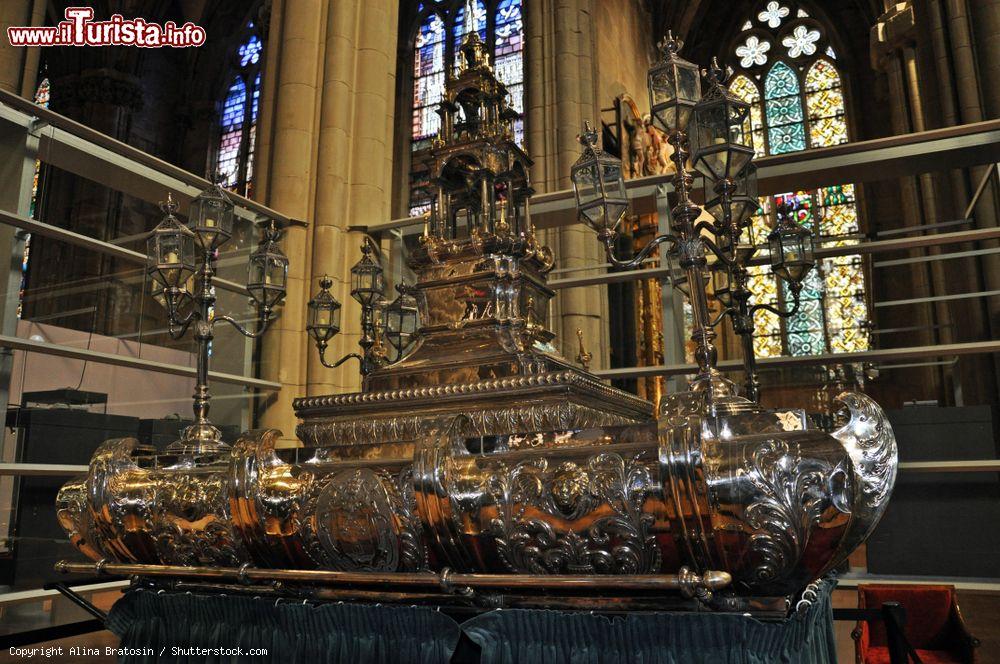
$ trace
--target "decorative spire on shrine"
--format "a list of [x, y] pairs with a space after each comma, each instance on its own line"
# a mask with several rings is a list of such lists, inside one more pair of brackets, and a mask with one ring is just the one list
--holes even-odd
[[463, 71], [467, 70], [484, 69], [491, 70], [489, 54], [486, 45], [480, 37], [475, 24], [475, 0], [466, 0], [463, 29], [465, 37], [460, 47], [460, 52], [462, 56], [461, 63]]
[[514, 257], [542, 273], [552, 268], [552, 253], [537, 241], [531, 222], [529, 200], [533, 193], [529, 176], [532, 161], [514, 139], [514, 122], [520, 117], [508, 102], [509, 91], [490, 65], [489, 50], [476, 29], [476, 1], [466, 0], [462, 28], [465, 32], [460, 50], [463, 65], [457, 73], [449, 73], [437, 112], [441, 118], [440, 129], [425, 157], [431, 185], [435, 189], [420, 249], [411, 256], [411, 265], [446, 260], [448, 255], [481, 255], [487, 253]]

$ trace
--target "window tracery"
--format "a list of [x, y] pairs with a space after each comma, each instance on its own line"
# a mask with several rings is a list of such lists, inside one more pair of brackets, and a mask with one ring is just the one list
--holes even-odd
[[[753, 133], [757, 157], [837, 145], [849, 141], [843, 83], [827, 27], [794, 2], [771, 0], [759, 4], [735, 41], [731, 57], [734, 73], [729, 90], [752, 105], [747, 129]], [[754, 349], [759, 357], [864, 351], [869, 348], [868, 310], [863, 262], [858, 254], [822, 260], [804, 282], [799, 312], [785, 321], [767, 311], [757, 313]], [[769, 231], [777, 205], [791, 205], [799, 222], [814, 232], [818, 246], [847, 245], [859, 242], [860, 231], [854, 185], [844, 184], [809, 191], [791, 192], [761, 199], [762, 209], [753, 221], [756, 240], [761, 243]], [[791, 299], [786, 287], [778, 282], [765, 267], [751, 269], [751, 289], [757, 302], [774, 302]]]

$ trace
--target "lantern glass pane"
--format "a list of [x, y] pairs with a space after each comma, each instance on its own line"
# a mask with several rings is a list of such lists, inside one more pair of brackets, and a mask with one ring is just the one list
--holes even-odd
[[153, 262], [152, 268], [158, 276], [159, 281], [166, 286], [177, 287], [183, 283], [192, 269], [191, 263], [194, 253], [193, 238], [178, 225], [173, 230], [169, 228], [156, 230], [147, 242], [148, 256]]
[[770, 236], [768, 243], [769, 247], [771, 270], [778, 276], [784, 279], [788, 278], [787, 272], [784, 267], [784, 257], [782, 249], [782, 243], [779, 234], [774, 234]]
[[692, 105], [700, 100], [701, 96], [700, 74], [697, 66], [688, 66], [678, 65], [676, 70], [677, 86], [677, 95], [679, 100], [690, 102]]
[[621, 163], [616, 160], [602, 163], [602, 179], [605, 192], [608, 198], [623, 199], [626, 197], [625, 192], [625, 185], [622, 173]]
[[264, 283], [278, 288], [284, 289], [286, 285], [288, 266], [287, 260], [282, 256], [270, 256], [267, 262], [267, 266]]
[[798, 262], [802, 260], [803, 256], [803, 241], [801, 235], [791, 233], [783, 234], [781, 241], [781, 246], [783, 251], [782, 262], [788, 264]]
[[814, 262], [814, 241], [811, 233], [804, 235], [802, 246], [802, 250], [803, 260], [810, 263]]
[[757, 167], [751, 164], [744, 172], [742, 176], [737, 181], [739, 194], [748, 197], [756, 202], [758, 195], [758, 188]]
[[332, 322], [332, 312], [330, 308], [324, 306], [320, 306], [313, 309], [313, 317], [312, 324], [317, 327], [329, 327]]
[[627, 204], [620, 202], [608, 202], [606, 206], [605, 214], [611, 230], [617, 229], [627, 209]]
[[745, 224], [758, 210], [758, 204], [756, 199], [745, 196], [737, 196], [733, 202], [733, 222], [741, 225]]
[[210, 191], [197, 196], [192, 203], [189, 219], [189, 227], [197, 236], [203, 248], [208, 250], [216, 248], [232, 236], [233, 222], [233, 205], [220, 196]]
[[407, 335], [412, 335], [416, 332], [417, 312], [415, 308], [408, 308], [405, 311], [401, 321], [400, 330]]
[[584, 166], [574, 172], [572, 176], [574, 188], [576, 195], [578, 207], [583, 207], [588, 205], [599, 199], [601, 195], [598, 176], [598, 166], [596, 162]]
[[715, 145], [723, 145], [729, 140], [728, 124], [727, 126], [725, 105], [717, 103], [704, 105], [696, 111], [694, 143], [697, 149], [706, 150]]
[[341, 306], [339, 302], [333, 301], [330, 313], [330, 323], [335, 335], [340, 330], [341, 314]]
[[739, 176], [753, 157], [752, 147], [750, 150], [733, 150], [729, 151], [727, 167], [728, 166], [727, 176], [731, 178], [735, 178]]
[[588, 208], [581, 209], [581, 213], [586, 223], [598, 233], [608, 228], [605, 206], [600, 204], [595, 204]]
[[672, 104], [655, 108], [653, 112], [654, 124], [657, 128], [667, 133], [675, 129], [683, 129], [687, 124], [690, 117], [690, 107], [679, 107]]
[[714, 148], [709, 151], [699, 153], [695, 164], [695, 168], [707, 177], [714, 181], [724, 179], [728, 171], [729, 154], [727, 149], [723, 148]]
[[252, 256], [248, 268], [248, 288], [253, 288], [254, 286], [261, 285], [265, 282], [266, 274], [266, 268], [265, 261], [256, 256]]
[[662, 105], [672, 104], [677, 100], [678, 89], [675, 68], [669, 64], [665, 64], [653, 68], [649, 73], [649, 86], [651, 106], [655, 108]]

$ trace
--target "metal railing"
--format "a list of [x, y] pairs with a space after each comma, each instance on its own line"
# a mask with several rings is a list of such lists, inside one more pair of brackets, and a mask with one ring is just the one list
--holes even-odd
[[[8, 182], [0, 199], [0, 225], [77, 247], [136, 266], [134, 275], [130, 272], [122, 282], [131, 283], [143, 277], [147, 256], [121, 245], [141, 239], [137, 236], [115, 238], [105, 241], [29, 217], [30, 171], [36, 160], [146, 202], [157, 203], [169, 192], [184, 203], [212, 184], [207, 180], [6, 91], [0, 90], [0, 130], [7, 159], [16, 166], [23, 163], [20, 182]], [[9, 302], [17, 297], [19, 274], [11, 264], [4, 296], [7, 302], [0, 334], [0, 348], [8, 352], [0, 360], [9, 362], [9, 351], [19, 351], [189, 378], [196, 376], [195, 367], [17, 337], [15, 331], [16, 322]], [[232, 193], [236, 217], [257, 224], [270, 219], [281, 227], [305, 224], [264, 205]], [[209, 374], [213, 381], [241, 386], [248, 392], [239, 398], [252, 398], [255, 392], [276, 392], [282, 384], [247, 375], [214, 371]], [[77, 468], [63, 465], [0, 463], [0, 476], [76, 474]], [[214, 283], [222, 290], [248, 296], [245, 285], [217, 278]], [[6, 409], [9, 385], [0, 386], [3, 396], [0, 410]], [[19, 238], [14, 236], [11, 253], [17, 256]], [[9, 370], [2, 370], [0, 379], [10, 380]], [[223, 256], [219, 266], [225, 266], [230, 259]], [[99, 288], [102, 283], [96, 282], [86, 287]], [[60, 312], [61, 318], [74, 312]]]

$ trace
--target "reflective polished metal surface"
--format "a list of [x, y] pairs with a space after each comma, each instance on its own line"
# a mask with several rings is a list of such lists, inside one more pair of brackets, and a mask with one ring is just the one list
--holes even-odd
[[[158, 456], [132, 439], [108, 440], [95, 454], [87, 476], [67, 482], [58, 496], [58, 519], [80, 551], [97, 562], [90, 570], [139, 575], [364, 587], [364, 599], [413, 599], [404, 589], [461, 596], [514, 593], [537, 606], [560, 593], [603, 598], [646, 592], [679, 592], [717, 609], [748, 610], [756, 597], [789, 598], [847, 558], [879, 522], [896, 477], [896, 441], [881, 409], [863, 394], [842, 394], [843, 425], [831, 434], [811, 427], [804, 411], [766, 411], [739, 397], [713, 398], [711, 389], [666, 395], [657, 414], [649, 402], [607, 385], [557, 354], [546, 323], [552, 253], [537, 241], [530, 219], [529, 159], [513, 140], [505, 91], [490, 69], [474, 30], [462, 47], [467, 67], [447, 85], [441, 136], [434, 142], [432, 173], [439, 188], [421, 247], [411, 256], [421, 327], [412, 346], [398, 362], [377, 367], [365, 377], [362, 392], [297, 399], [301, 449], [276, 450], [276, 431], [247, 431], [230, 449], [204, 455]], [[61, 564], [63, 571], [83, 571], [87, 565]]]

